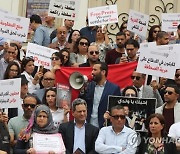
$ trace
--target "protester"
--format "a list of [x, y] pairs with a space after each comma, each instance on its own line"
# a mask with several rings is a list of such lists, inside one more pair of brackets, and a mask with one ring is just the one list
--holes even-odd
[[168, 154], [173, 153], [171, 154], [176, 154], [176, 146], [174, 142], [168, 137], [167, 136], [165, 128], [166, 126], [164, 117], [160, 114], [158, 114], [157, 113], [149, 116], [147, 121], [148, 129], [148, 136], [141, 139], [141, 142], [139, 148], [138, 154], [142, 154], [149, 153], [147, 154], [154, 153], [161, 153]]
[[61, 123], [68, 122], [69, 120], [69, 114], [68, 114], [70, 110], [68, 105], [60, 106], [58, 106], [56, 100], [57, 96], [57, 92], [56, 88], [50, 88], [46, 89], [43, 99], [42, 103], [48, 106], [49, 107], [52, 114], [53, 122], [54, 122], [54, 126], [58, 128]]
[[157, 37], [157, 35], [161, 30], [161, 29], [159, 25], [154, 25], [150, 28], [147, 40], [149, 42], [155, 42]]
[[52, 67], [51, 72], [54, 73], [56, 73], [54, 72], [58, 69], [60, 69], [60, 68], [64, 62], [64, 56], [59, 53], [60, 52], [56, 52], [52, 54], [51, 59], [51, 65]]
[[69, 67], [71, 66], [70, 57], [70, 53], [68, 49], [66, 48], [62, 49], [59, 53], [60, 53], [60, 57], [64, 57], [64, 59], [62, 65], [62, 66]]
[[[53, 123], [52, 116], [52, 115], [49, 108], [45, 105], [38, 105], [35, 109], [28, 126], [25, 130], [25, 131], [24, 135], [22, 132], [20, 139], [17, 142], [16, 146], [15, 147], [14, 153], [17, 154], [24, 153], [22, 154], [29, 153], [27, 154], [32, 154], [36, 153], [36, 151], [32, 145], [32, 148], [30, 142], [32, 142], [33, 138], [33, 133], [46, 134], [54, 134], [58, 133], [58, 131], [54, 125]], [[52, 150], [46, 152], [51, 153], [55, 153], [52, 147]], [[63, 150], [62, 152], [64, 152]]]

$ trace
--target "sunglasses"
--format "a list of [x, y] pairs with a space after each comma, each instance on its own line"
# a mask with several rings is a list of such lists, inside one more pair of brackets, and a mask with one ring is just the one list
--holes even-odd
[[161, 31], [159, 31], [153, 30], [155, 31], [152, 32], [157, 33]]
[[7, 51], [8, 54], [15, 54], [15, 52]]
[[89, 52], [91, 56], [92, 55], [95, 53], [97, 56], [99, 53], [99, 51], [91, 51]]
[[175, 74], [175, 77], [178, 78], [179, 78], [180, 74]]
[[132, 49], [128, 48], [130, 49], [126, 48], [127, 51], [133, 51], [134, 49], [135, 48]]
[[86, 45], [84, 46], [88, 46], [88, 43], [86, 42], [79, 42], [80, 45], [82, 46]]
[[30, 106], [31, 108], [35, 108], [36, 105], [34, 104], [23, 104], [24, 107], [27, 108]]
[[139, 76], [131, 76], [132, 81], [133, 80], [136, 79], [137, 81], [140, 80], [141, 77]]
[[125, 94], [125, 96], [130, 97], [136, 97], [136, 95], [134, 94], [128, 93], [130, 94]]
[[116, 120], [120, 119], [119, 118], [123, 120], [124, 118], [125, 120], [125, 115], [113, 115], [115, 116], [111, 116]]
[[51, 57], [51, 60], [59, 60], [61, 58], [57, 57]]
[[164, 94], [168, 93], [168, 95], [172, 95], [173, 93], [174, 92], [170, 91], [165, 90], [164, 93]]

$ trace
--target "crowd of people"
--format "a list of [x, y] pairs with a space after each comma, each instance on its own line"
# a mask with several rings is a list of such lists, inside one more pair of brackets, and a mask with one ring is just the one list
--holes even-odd
[[[0, 154], [12, 153], [23, 154], [36, 154], [36, 149], [32, 146], [33, 133], [48, 134], [61, 134], [65, 149], [62, 153], [72, 154], [73, 153], [82, 153], [93, 154], [97, 153], [106, 154], [118, 153], [123, 154], [170, 154], [168, 153], [176, 154], [180, 148], [180, 133], [179, 129], [180, 121], [180, 106], [179, 102], [180, 98], [180, 68], [176, 69], [174, 80], [161, 77], [157, 80], [152, 76], [137, 72], [135, 68], [131, 75], [132, 85], [121, 88], [107, 79], [108, 75], [108, 65], [123, 64], [138, 62], [138, 52], [141, 42], [154, 42], [158, 45], [167, 45], [170, 43], [180, 43], [180, 24], [177, 28], [177, 37], [170, 41], [171, 34], [161, 30], [161, 28], [158, 24], [151, 27], [146, 40], [142, 40], [127, 29], [127, 22], [123, 22], [115, 37], [115, 42], [111, 42], [108, 36], [107, 27], [95, 26], [88, 27], [88, 17], [86, 20], [87, 26], [79, 30], [73, 29], [74, 21], [66, 19], [64, 21], [64, 26], [54, 27], [55, 18], [46, 16], [45, 20], [46, 24], [42, 24], [41, 16], [33, 15], [30, 18], [30, 28], [34, 33], [30, 42], [57, 50], [56, 52], [51, 55], [51, 69], [47, 69], [35, 66], [33, 57], [25, 57], [26, 52], [22, 47], [21, 43], [16, 41], [7, 42], [5, 38], [0, 39], [0, 80], [4, 80], [17, 78], [21, 79], [20, 103], [21, 107], [17, 108], [9, 108], [8, 113], [4, 112], [3, 105], [0, 111]], [[66, 105], [58, 106], [56, 104], [57, 95], [56, 78], [55, 72], [62, 67], [64, 68], [69, 67], [92, 67], [92, 80], [86, 86], [81, 88], [79, 94], [78, 98], [72, 101], [71, 106]], [[139, 136], [136, 130], [137, 126], [131, 113], [128, 106], [117, 105], [108, 110], [108, 99], [110, 95], [128, 97], [149, 98], [153, 98], [157, 99], [155, 112], [150, 115], [147, 119], [143, 119], [143, 133]], [[46, 152], [50, 154], [56, 154], [53, 149]]]

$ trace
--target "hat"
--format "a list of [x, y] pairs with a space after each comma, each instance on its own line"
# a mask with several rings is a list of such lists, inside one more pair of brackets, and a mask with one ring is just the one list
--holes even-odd
[[21, 86], [28, 83], [29, 82], [24, 74], [22, 74], [15, 77], [16, 78], [21, 78]]

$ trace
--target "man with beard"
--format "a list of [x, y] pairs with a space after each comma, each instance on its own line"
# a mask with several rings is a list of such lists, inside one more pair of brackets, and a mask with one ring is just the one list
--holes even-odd
[[10, 119], [8, 123], [8, 127], [10, 135], [10, 141], [12, 146], [14, 146], [16, 143], [19, 136], [20, 131], [25, 128], [26, 128], [27, 124], [28, 126], [29, 120], [33, 111], [35, 107], [38, 103], [37, 97], [31, 94], [27, 94], [24, 98], [22, 106], [24, 112], [23, 116], [18, 116]]
[[98, 47], [95, 45], [91, 45], [88, 47], [88, 51], [87, 56], [88, 58], [86, 63], [83, 63], [78, 66], [80, 67], [93, 67], [96, 62], [99, 61], [99, 54]]
[[175, 123], [180, 122], [180, 104], [178, 102], [179, 93], [179, 89], [178, 89], [177, 85], [173, 85], [173, 84], [171, 85], [167, 85], [164, 93], [164, 97], [165, 103], [163, 105], [156, 109], [156, 113], [160, 113], [161, 114], [165, 117], [166, 127], [166, 132], [169, 132], [169, 129], [171, 125]]
[[117, 47], [115, 49], [111, 50], [108, 52], [107, 52], [106, 56], [105, 61], [108, 65], [111, 64], [115, 64], [117, 58], [123, 57], [122, 56], [124, 53], [125, 55], [125, 48], [126, 36], [124, 32], [118, 32], [116, 35], [116, 43]]
[[112, 95], [121, 96], [120, 87], [112, 83], [107, 80], [108, 70], [108, 66], [106, 63], [102, 62], [96, 62], [93, 67], [92, 72], [93, 81], [90, 82], [85, 89], [85, 90], [84, 94], [80, 93], [80, 97], [86, 100], [87, 104], [88, 112], [87, 118], [87, 122], [89, 122], [93, 125], [100, 128], [103, 127], [104, 121], [104, 120], [103, 116], [107, 109], [108, 101], [108, 96], [110, 95]]

